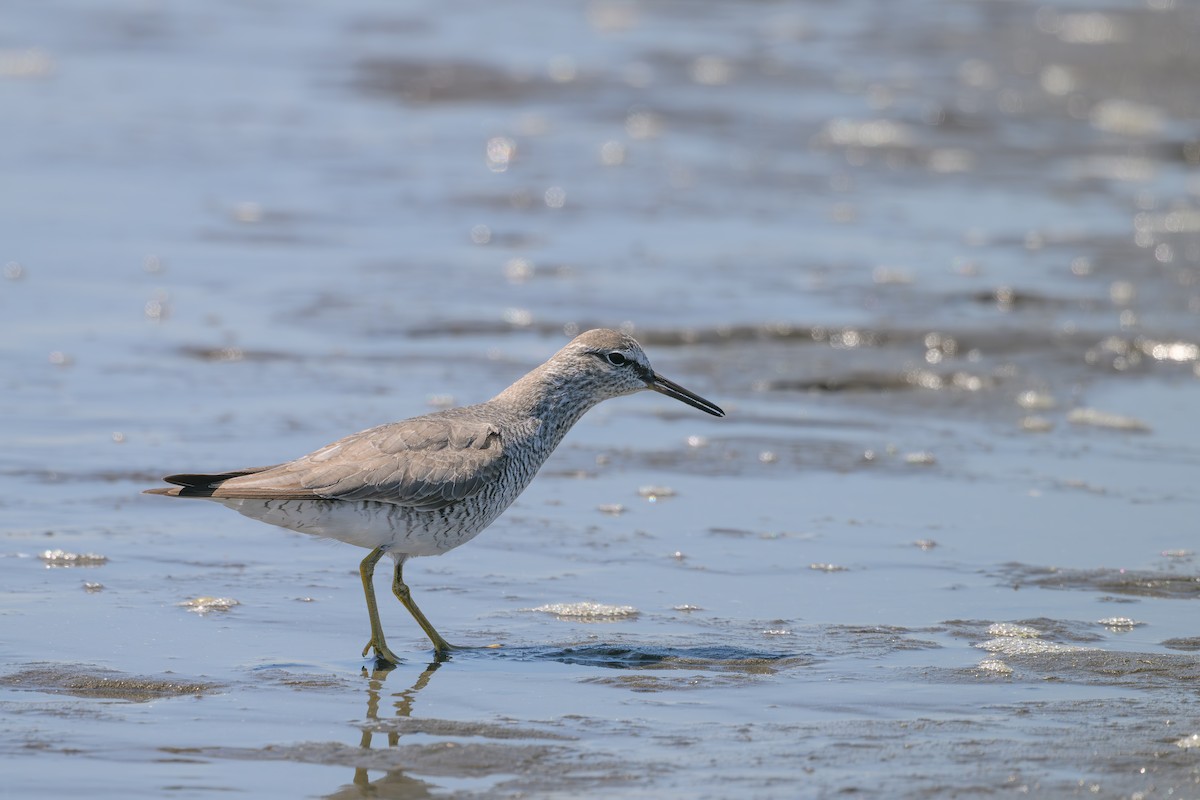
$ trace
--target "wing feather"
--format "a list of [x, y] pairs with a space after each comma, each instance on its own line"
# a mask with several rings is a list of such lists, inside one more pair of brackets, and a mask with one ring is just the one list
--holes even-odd
[[443, 413], [386, 425], [348, 436], [297, 460], [271, 467], [209, 475], [179, 475], [166, 479], [182, 486], [181, 490], [164, 490], [184, 496], [205, 496], [214, 498], [367, 500], [392, 503], [431, 511], [472, 496], [501, 477], [508, 459], [498, 427], [475, 417]]

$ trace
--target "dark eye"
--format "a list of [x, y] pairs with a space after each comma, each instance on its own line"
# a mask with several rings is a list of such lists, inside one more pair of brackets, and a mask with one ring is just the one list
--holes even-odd
[[622, 366], [628, 363], [628, 360], [622, 353], [613, 351], [607, 354], [606, 358], [609, 363], [615, 366]]

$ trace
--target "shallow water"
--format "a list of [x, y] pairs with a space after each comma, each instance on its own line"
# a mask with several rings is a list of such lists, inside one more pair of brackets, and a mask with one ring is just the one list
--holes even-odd
[[[209, 797], [648, 796], [1193, 796], [1200, 782], [1195, 531], [1200, 454], [1200, 144], [1200, 13], [1186, 2], [964, 2], [740, 4], [596, 2], [586, 5], [413, 4], [46, 2], [8, 9], [0, 34], [2, 276], [0, 280], [0, 476], [0, 758], [10, 794]], [[585, 327], [628, 326], [663, 373], [727, 408], [717, 421], [653, 394], [609, 402], [589, 413], [514, 507], [467, 548], [411, 563], [404, 573], [426, 613], [451, 641], [476, 646], [439, 665], [403, 608], [384, 602], [389, 643], [407, 662], [385, 674], [357, 656], [367, 634], [354, 549], [263, 527], [214, 505], [139, 495], [164, 473], [274, 463], [374, 424], [489, 397]]]

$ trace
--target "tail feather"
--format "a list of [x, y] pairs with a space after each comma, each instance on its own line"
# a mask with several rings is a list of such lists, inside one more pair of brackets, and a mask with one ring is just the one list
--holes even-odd
[[227, 480], [237, 477], [254, 474], [273, 468], [272, 466], [264, 466], [220, 473], [185, 473], [166, 476], [163, 480], [176, 486], [170, 487], [162, 487], [144, 490], [143, 493], [160, 495], [184, 497], [211, 497], [215, 491]]

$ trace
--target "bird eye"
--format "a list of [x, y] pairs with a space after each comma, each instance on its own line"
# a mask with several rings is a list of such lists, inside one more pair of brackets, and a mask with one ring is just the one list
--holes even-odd
[[622, 366], [628, 363], [628, 360], [622, 353], [613, 351], [607, 354], [606, 358], [609, 363], [615, 366]]

